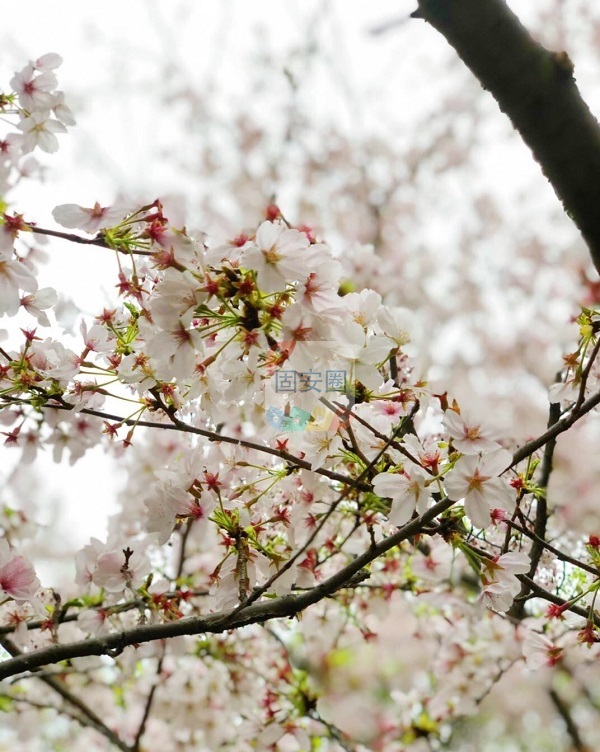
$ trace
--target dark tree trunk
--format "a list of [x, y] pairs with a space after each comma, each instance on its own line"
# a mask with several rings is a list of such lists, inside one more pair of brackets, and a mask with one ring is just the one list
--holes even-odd
[[530, 149], [561, 201], [566, 212], [578, 227], [589, 248], [596, 269], [600, 272], [600, 126], [580, 94], [575, 82], [573, 66], [566, 52], [550, 52], [534, 40], [503, 0], [417, 0], [419, 6], [412, 16], [423, 19], [442, 34], [481, 83], [494, 97]]

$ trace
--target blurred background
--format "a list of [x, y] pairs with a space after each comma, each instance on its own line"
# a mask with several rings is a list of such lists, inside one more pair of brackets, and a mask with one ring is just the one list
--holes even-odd
[[[345, 264], [348, 289], [374, 288], [388, 301], [413, 311], [415, 366], [438, 392], [446, 391], [484, 417], [504, 436], [519, 442], [543, 430], [547, 420], [547, 391], [578, 335], [572, 320], [581, 304], [595, 304], [599, 289], [584, 246], [535, 163], [494, 103], [434, 30], [408, 16], [417, 3], [404, 0], [286, 0], [138, 0], [101, 2], [22, 0], [4, 13], [0, 33], [0, 83], [5, 87], [13, 72], [46, 52], [58, 52], [65, 60], [57, 75], [77, 122], [55, 155], [41, 155], [41, 180], [25, 180], [8, 197], [12, 208], [43, 227], [56, 228], [50, 213], [56, 204], [109, 205], [122, 196], [144, 205], [160, 197], [172, 222], [217, 243], [256, 226], [274, 201], [292, 224], [311, 226]], [[22, 509], [49, 527], [45, 542], [49, 572], [53, 555], [105, 535], [107, 515], [115, 511], [127, 466], [95, 449], [67, 471], [45, 456], [13, 472], [13, 454], [2, 446], [3, 503]], [[577, 82], [593, 111], [600, 112], [600, 9], [582, 0], [513, 0], [510, 4], [541, 42], [553, 50], [567, 50], [574, 62]], [[51, 241], [41, 279], [75, 304], [89, 320], [115, 302], [116, 263], [107, 252]], [[597, 429], [591, 421], [580, 435], [570, 431], [568, 444], [559, 444], [553, 482], [558, 505], [565, 494], [577, 497], [581, 514], [568, 509], [569, 525], [597, 524]], [[512, 722], [539, 741], [538, 749], [563, 749], [559, 727], [544, 727], [544, 706], [521, 712], [533, 685], [507, 686], [502, 724], [489, 705], [487, 750], [521, 750], [518, 732], [507, 741], [503, 724]], [[453, 738], [454, 749], [482, 749], [459, 725]], [[79, 316], [65, 336], [77, 339]], [[40, 535], [31, 544], [39, 566]]]

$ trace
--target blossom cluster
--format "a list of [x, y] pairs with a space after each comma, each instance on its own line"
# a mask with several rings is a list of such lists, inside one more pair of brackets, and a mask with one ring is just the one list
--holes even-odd
[[[241, 746], [231, 729], [243, 723], [251, 746], [281, 744], [281, 749], [301, 750], [319, 738], [349, 735], [366, 744], [377, 740], [393, 751], [424, 724], [433, 735], [459, 715], [473, 712], [499, 676], [521, 659], [520, 642], [530, 666], [540, 667], [538, 644], [557, 662], [563, 649], [525, 625], [540, 610], [522, 611], [529, 577], [543, 594], [561, 590], [559, 557], [541, 562], [533, 522], [546, 502], [546, 488], [537, 484], [538, 446], [519, 459], [516, 446], [446, 395], [434, 393], [409, 348], [414, 317], [404, 308], [388, 305], [374, 289], [346, 292], [341, 259], [309, 227], [295, 226], [272, 204], [260, 223], [217, 245], [171, 224], [159, 199], [142, 206], [60, 205], [52, 213], [57, 223], [118, 258], [118, 301], [80, 324], [77, 342], [68, 347], [54, 334], [48, 314], [58, 299], [54, 290], [38, 290], [35, 272], [24, 262], [20, 244], [40, 228], [6, 212], [0, 227], [0, 315], [33, 315], [36, 328], [20, 329], [0, 352], [1, 425], [6, 445], [27, 465], [44, 449], [74, 462], [95, 446], [103, 446], [129, 470], [120, 512], [110, 520], [107, 539], [93, 538], [75, 557], [74, 581], [63, 589], [41, 590], [36, 573], [6, 530], [0, 541], [0, 617], [18, 652], [133, 633], [138, 626], [165, 625], [221, 613], [225, 630], [231, 613], [317, 591], [364, 556], [367, 563], [308, 608], [306, 623], [292, 626], [283, 620], [264, 630], [249, 621], [248, 631], [199, 640], [188, 633], [171, 649], [156, 641], [141, 648], [134, 636], [116, 660], [120, 690], [144, 718], [142, 695], [160, 696], [146, 747], [159, 749], [174, 740], [186, 749]], [[71, 123], [52, 71], [61, 61], [48, 54], [14, 76], [13, 94], [2, 99], [21, 117], [19, 149], [54, 151], [56, 133]], [[394, 677], [377, 674], [384, 648], [401, 664], [411, 657], [398, 655], [398, 614], [406, 621], [403, 636], [421, 662], [428, 651], [444, 684], [419, 673], [427, 702]], [[114, 676], [97, 662], [78, 687], [134, 745], [136, 736], [113, 701]], [[565, 384], [577, 391], [560, 393], [568, 409], [578, 409], [592, 384], [597, 333], [592, 324], [568, 369]], [[590, 628], [578, 642], [595, 648], [596, 549], [590, 542], [565, 608], [588, 606]], [[201, 727], [176, 728], [185, 701], [197, 705], [199, 696], [208, 699]], [[347, 708], [367, 701], [370, 721], [360, 729]], [[347, 660], [350, 645], [376, 642], [380, 647], [358, 648], [356, 662]], [[341, 685], [361, 688], [347, 693], [339, 713], [335, 708]], [[214, 729], [209, 716], [226, 705], [225, 721]], [[253, 703], [252, 677], [260, 677], [261, 703]], [[383, 684], [392, 708], [379, 707]], [[507, 612], [524, 625], [517, 628], [499, 615]], [[352, 681], [358, 665], [363, 682]], [[139, 676], [141, 689], [129, 690]]]
[[62, 64], [62, 58], [54, 53], [49, 53], [29, 63], [12, 77], [9, 91], [0, 93], [0, 110], [6, 123], [15, 118], [16, 131], [10, 131], [0, 136], [0, 195], [5, 195], [17, 177], [31, 173], [35, 166], [32, 162], [22, 165], [22, 157], [38, 148], [47, 153], [56, 152], [60, 145], [56, 134], [67, 133], [67, 127], [75, 124], [75, 120], [71, 111], [64, 101], [64, 93], [58, 90], [58, 81], [54, 71]]

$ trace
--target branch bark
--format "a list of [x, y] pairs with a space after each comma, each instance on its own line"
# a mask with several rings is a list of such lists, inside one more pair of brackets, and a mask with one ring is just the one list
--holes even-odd
[[423, 19], [443, 35], [462, 60], [492, 95], [530, 149], [563, 205], [566, 212], [576, 224], [588, 246], [596, 269], [600, 271], [600, 127], [577, 88], [573, 74], [573, 66], [566, 52], [551, 52], [535, 41], [503, 0], [418, 0], [418, 9], [412, 16]]

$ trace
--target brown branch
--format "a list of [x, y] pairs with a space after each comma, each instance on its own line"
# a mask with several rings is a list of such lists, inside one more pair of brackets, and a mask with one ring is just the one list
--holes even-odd
[[206, 633], [219, 633], [257, 623], [263, 623], [272, 619], [292, 617], [314, 604], [332, 595], [347, 584], [362, 569], [400, 543], [419, 533], [439, 515], [451, 507], [455, 502], [446, 498], [436, 504], [424, 513], [373, 546], [319, 585], [309, 590], [255, 603], [239, 610], [185, 618], [174, 622], [140, 625], [122, 632], [72, 643], [55, 645], [6, 660], [0, 664], [0, 680], [25, 672], [35, 671], [45, 666], [78, 657], [108, 655], [118, 653], [128, 646], [179, 636]]
[[579, 229], [588, 246], [596, 269], [600, 270], [600, 127], [576, 87], [571, 60], [565, 52], [551, 52], [535, 41], [503, 0], [418, 0], [418, 9], [412, 16], [423, 19], [443, 35], [466, 65], [492, 95], [531, 151], [562, 203], [565, 210]]
[[581, 617], [587, 621], [592, 621], [596, 627], [600, 627], [600, 617], [597, 611], [591, 612], [589, 608], [585, 609], [549, 592], [525, 575], [517, 575], [517, 579], [528, 586], [530, 594], [527, 598], [534, 597], [538, 597], [556, 605], [564, 607], [569, 611]]
[[[110, 615], [115, 615], [136, 609], [145, 608], [148, 604], [145, 599], [136, 598], [134, 600], [114, 606], [106, 607]], [[28, 630], [44, 629], [47, 625], [47, 620], [33, 620], [31, 621], [26, 621], [25, 625]], [[60, 614], [55, 623], [62, 624], [77, 621], [79, 614], [66, 614], [66, 612]], [[17, 629], [17, 625], [2, 625], [0, 628], [0, 637], [14, 633]], [[191, 591], [186, 591], [187, 596], [192, 597], [205, 597], [209, 595], [209, 590], [193, 590]], [[172, 600], [181, 598], [181, 593], [178, 591], [162, 593], [162, 597]], [[91, 608], [103, 608], [103, 606], [99, 605]]]

